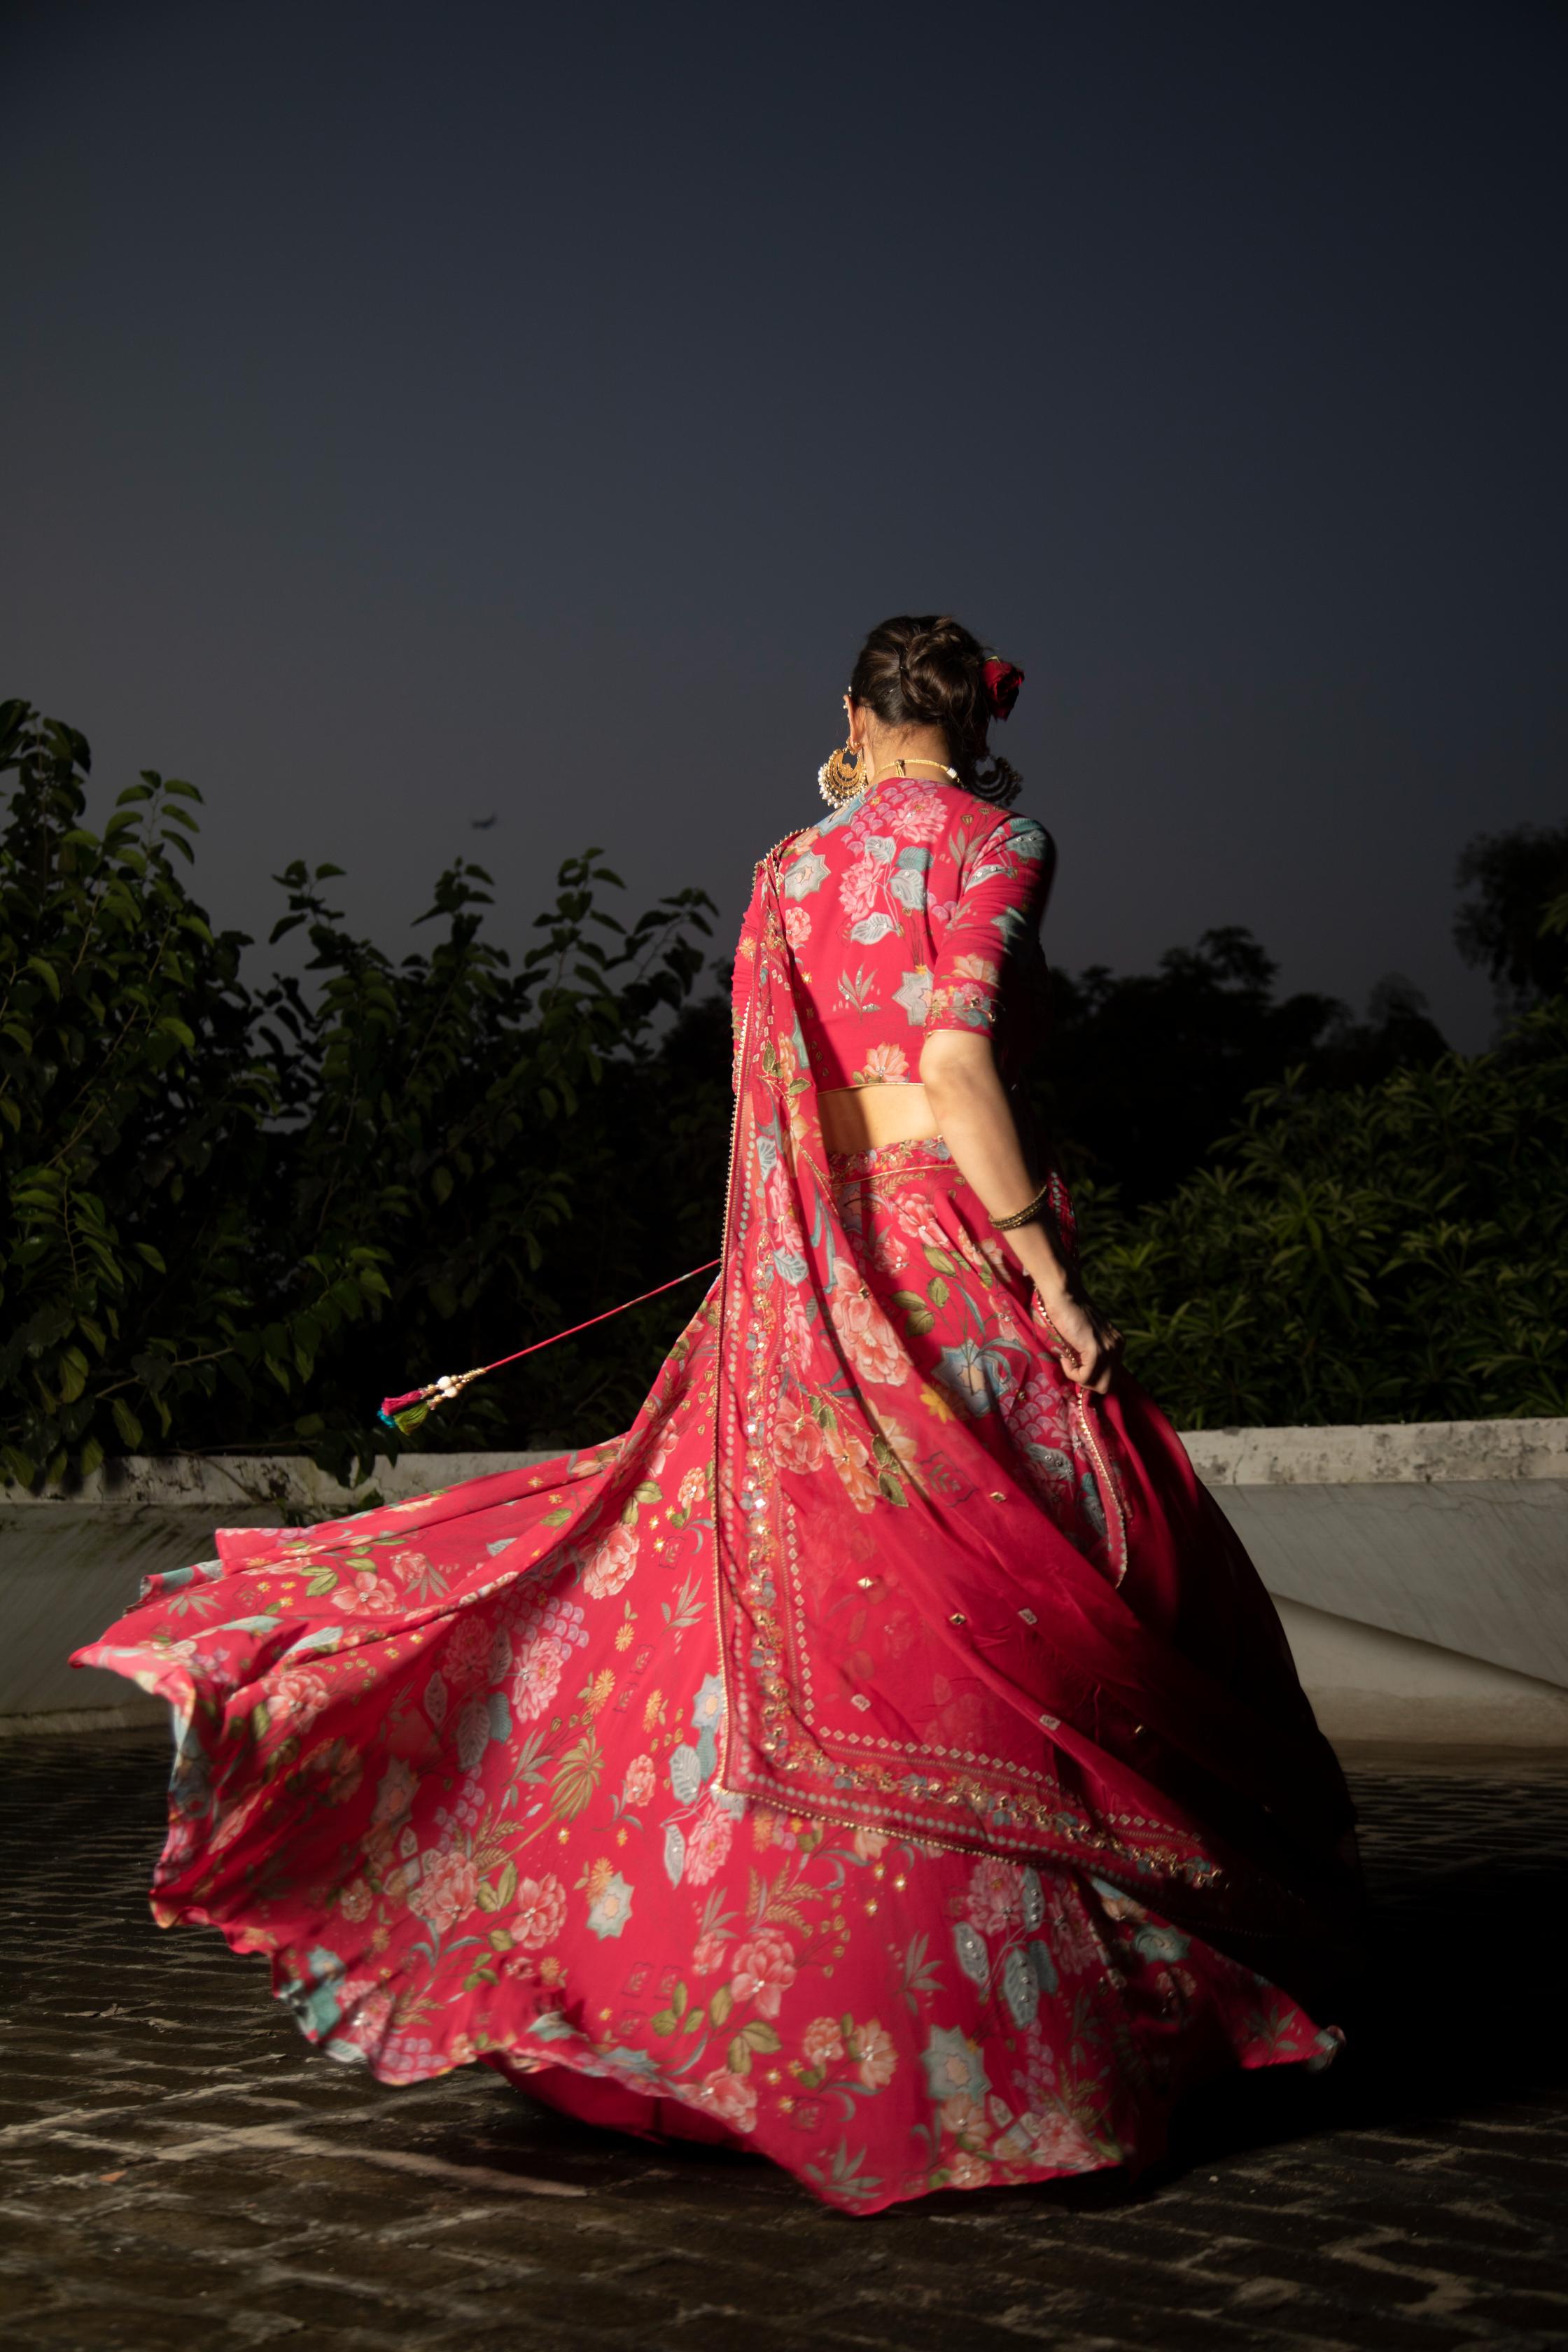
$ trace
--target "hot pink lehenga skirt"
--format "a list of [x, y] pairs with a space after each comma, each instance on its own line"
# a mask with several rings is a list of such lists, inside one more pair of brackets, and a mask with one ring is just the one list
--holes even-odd
[[[1085, 1870], [952, 1851], [763, 1808], [720, 1785], [725, 1709], [714, 1578], [715, 1298], [707, 1300], [669, 1355], [632, 1431], [615, 1443], [307, 1530], [220, 1532], [217, 1560], [152, 1580], [138, 1605], [79, 1657], [170, 1699], [177, 1732], [168, 1839], [153, 1884], [159, 1921], [216, 1925], [237, 1949], [270, 1955], [275, 1987], [311, 2041], [405, 2084], [480, 2059], [566, 2111], [618, 2127], [738, 2140], [785, 2168], [827, 2203], [863, 2213], [939, 2189], [1027, 2182], [1156, 2158], [1181, 2092], [1228, 2068], [1325, 2062], [1340, 2038], [1268, 1981]], [[951, 1181], [929, 1192], [938, 1219], [963, 1215]], [[990, 1444], [1019, 1450], [1027, 1435], [1000, 1418]]]

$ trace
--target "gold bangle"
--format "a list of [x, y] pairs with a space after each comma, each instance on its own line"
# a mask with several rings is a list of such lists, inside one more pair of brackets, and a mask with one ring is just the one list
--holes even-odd
[[1038, 1219], [1047, 1205], [1052, 1184], [1048, 1178], [1037, 1193], [1023, 1210], [1002, 1218], [993, 1215], [989, 1221], [994, 1230], [1004, 1232], [1016, 1229]]

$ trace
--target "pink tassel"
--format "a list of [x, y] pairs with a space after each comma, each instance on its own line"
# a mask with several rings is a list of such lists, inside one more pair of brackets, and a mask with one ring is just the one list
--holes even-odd
[[426, 1387], [400, 1396], [383, 1399], [378, 1418], [405, 1436], [424, 1422], [437, 1404], [458, 1393], [469, 1381], [582, 1331], [679, 1286], [697, 1275], [710, 1272], [721, 1263], [716, 1258], [626, 1302], [493, 1363], [457, 1376], [445, 1376]]
[[424, 1390], [417, 1390], [400, 1396], [383, 1398], [380, 1408], [380, 1414], [383, 1419], [390, 1422], [397, 1412], [423, 1401], [425, 1394]]

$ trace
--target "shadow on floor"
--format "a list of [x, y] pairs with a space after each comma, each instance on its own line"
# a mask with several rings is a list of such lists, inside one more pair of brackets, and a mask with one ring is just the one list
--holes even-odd
[[[1169, 2159], [1134, 2184], [1115, 2170], [1055, 2184], [1044, 2193], [1083, 2210], [1144, 2200], [1165, 2183], [1229, 2157], [1357, 2130], [1425, 2128], [1495, 2104], [1568, 2086], [1568, 2009], [1550, 1996], [1568, 1935], [1568, 1770], [1527, 1781], [1504, 1771], [1436, 1775], [1413, 1770], [1356, 1777], [1373, 1894], [1369, 1968], [1337, 2012], [1348, 2046], [1324, 2074], [1284, 2067], [1229, 2077], [1189, 2097], [1176, 2117]], [[131, 1948], [159, 1944], [140, 1897], [162, 1820], [166, 1744], [141, 1738], [110, 1741], [16, 1743], [8, 1749], [1, 1801], [7, 1874], [13, 1885], [33, 1866], [48, 1874], [112, 1822], [118, 1850], [100, 1887]], [[440, 2150], [452, 2160], [535, 2168], [540, 2158], [541, 2108], [505, 2093], [487, 2105], [482, 2139]], [[689, 2177], [719, 2173], [735, 2184], [764, 2171], [787, 2194], [784, 2178], [745, 2153], [667, 2142], [658, 2147], [659, 2167]], [[613, 2143], [646, 2162], [649, 2146], [552, 2116], [548, 2130], [563, 2154]], [[909, 2211], [977, 2210], [984, 2191], [928, 2200]]]
[[1184, 2169], [1222, 2156], [1329, 2131], [1433, 2122], [1521, 2095], [1568, 2086], [1568, 2011], [1549, 1993], [1568, 1935], [1568, 1854], [1552, 1848], [1526, 1849], [1499, 1860], [1451, 1864], [1434, 1871], [1373, 1906], [1368, 1969], [1341, 2007], [1348, 2045], [1328, 2073], [1316, 2077], [1281, 2067], [1260, 2075], [1230, 2077], [1186, 2101], [1173, 2135], [1172, 2163]]
[[[1436, 1870], [1373, 1909], [1368, 1968], [1337, 2012], [1348, 2046], [1324, 2074], [1287, 2066], [1230, 2075], [1186, 2098], [1174, 2120], [1169, 2157], [1134, 2181], [1114, 2169], [1054, 2182], [1036, 2192], [1068, 2210], [1085, 2213], [1146, 2202], [1175, 2180], [1226, 2158], [1360, 2130], [1424, 2128], [1521, 2095], [1568, 2086], [1568, 2010], [1545, 1995], [1568, 1935], [1568, 1854], [1546, 1848]], [[659, 2167], [693, 2181], [720, 2173], [734, 2188], [754, 2173], [758, 2186], [786, 2188], [782, 2176], [751, 2153], [668, 2142], [659, 2145]], [[537, 2161], [537, 2114], [524, 2105], [493, 2113], [482, 2160], [505, 2164], [525, 2141]], [[1017, 2190], [940, 2193], [882, 2218], [919, 2221], [921, 2215], [1013, 2210]], [[649, 2146], [553, 2116], [552, 2135], [584, 2149], [609, 2138], [646, 2159]], [[1521, 1955], [1531, 1979], [1521, 1985]]]

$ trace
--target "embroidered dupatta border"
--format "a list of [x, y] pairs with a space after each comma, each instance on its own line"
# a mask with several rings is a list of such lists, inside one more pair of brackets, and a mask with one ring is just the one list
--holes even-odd
[[[1150, 1805], [1162, 1793], [1077, 1726], [1047, 1714], [1037, 1718], [1038, 1761], [892, 1741], [822, 1726], [813, 1695], [814, 1668], [788, 1583], [795, 1507], [782, 1489], [772, 1445], [781, 1279], [751, 1288], [745, 1269], [760, 1238], [764, 1176], [783, 1168], [796, 1208], [826, 1346], [821, 1265], [852, 1254], [836, 1210], [798, 1014], [773, 853], [761, 864], [737, 958], [737, 1089], [720, 1286], [720, 1391], [715, 1430], [715, 1581], [728, 1721], [720, 1776], [725, 1788], [792, 1813], [879, 1832], [938, 1848], [1072, 1863], [1162, 1904], [1172, 1916], [1196, 1912], [1209, 1927], [1269, 1935], [1310, 1927], [1310, 1906], [1273, 1874], [1235, 1871], [1226, 1846], [1204, 1834], [1178, 1803]], [[876, 1422], [866, 1415], [865, 1442], [876, 1445]], [[1106, 1792], [1100, 1801], [1081, 1783], [1089, 1777]]]

